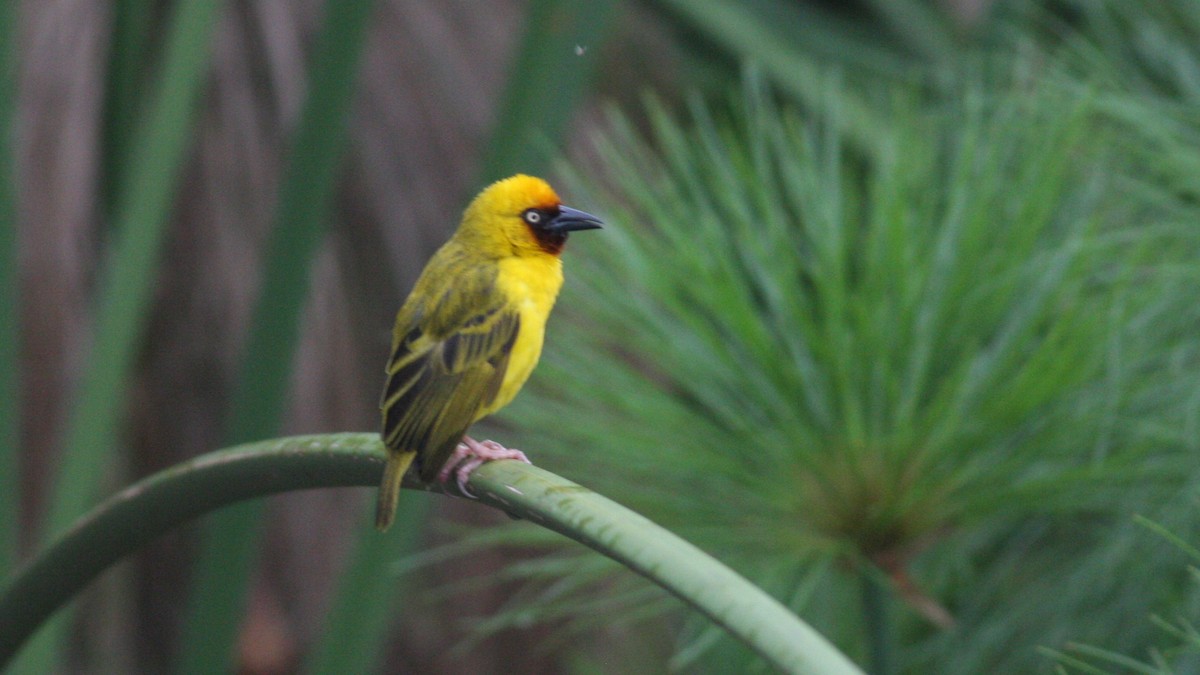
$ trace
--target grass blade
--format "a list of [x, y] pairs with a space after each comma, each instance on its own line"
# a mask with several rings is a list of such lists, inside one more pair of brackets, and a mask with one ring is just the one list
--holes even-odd
[[[345, 138], [349, 110], [367, 26], [373, 4], [370, 0], [327, 2], [325, 21], [311, 68], [310, 87], [288, 161], [266, 259], [263, 284], [242, 363], [240, 379], [234, 393], [227, 437], [231, 444], [276, 435], [283, 416], [293, 352], [300, 335], [299, 319], [309, 287], [310, 261], [325, 231]], [[250, 573], [257, 559], [261, 504], [249, 504], [225, 511], [207, 524], [204, 533], [205, 545], [199, 560], [183, 640], [180, 672], [221, 672], [228, 671]]]
[[868, 0], [868, 3], [894, 33], [900, 36], [909, 48], [932, 60], [947, 60], [955, 57], [958, 51], [946, 12], [934, 4], [921, 0]]
[[94, 484], [115, 444], [126, 379], [147, 316], [155, 272], [178, 176], [190, 141], [194, 108], [207, 71], [209, 37], [221, 4], [196, 0], [182, 0], [176, 8], [166, 45], [163, 68], [145, 124], [136, 132], [130, 178], [117, 200], [115, 240], [111, 257], [101, 274], [94, 344], [66, 435], [65, 449], [45, 530], [53, 534], [82, 514], [96, 492]]
[[[207, 72], [209, 38], [222, 3], [205, 0], [183, 0], [175, 6], [164, 44], [163, 64], [143, 122], [134, 133], [128, 179], [117, 196], [114, 211], [115, 232], [110, 256], [100, 274], [93, 345], [66, 430], [63, 454], [52, 491], [48, 516], [42, 530], [47, 536], [62, 530], [83, 512], [95, 496], [98, 476], [112, 457], [117, 440], [129, 371], [147, 319], [153, 282], [166, 229], [167, 217], [191, 136], [194, 108]], [[54, 672], [63, 630], [62, 624], [56, 624], [30, 653], [29, 667], [33, 672]]]
[[596, 51], [607, 34], [617, 5], [611, 0], [588, 2], [584, 0], [533, 0], [525, 24], [525, 33], [501, 101], [490, 143], [482, 167], [484, 181], [492, 181], [516, 172], [539, 173], [547, 166], [552, 155], [553, 141], [562, 137], [586, 83], [597, 63]]
[[[18, 314], [19, 292], [17, 219], [14, 160], [15, 130], [15, 95], [0, 96], [0, 578], [5, 577], [16, 562], [20, 518], [19, 509], [19, 377], [19, 345]], [[17, 13], [15, 3], [0, 3], [0, 91], [15, 92], [17, 64]]]
[[[398, 518], [403, 521], [389, 533], [382, 534], [372, 531], [360, 538], [351, 565], [341, 574], [341, 585], [336, 592], [333, 606], [327, 617], [321, 639], [307, 665], [306, 672], [314, 674], [362, 673], [377, 672], [384, 643], [400, 598], [406, 587], [405, 580], [393, 571], [394, 563], [416, 551], [431, 503], [427, 496], [408, 490], [402, 490], [397, 508]], [[363, 523], [369, 523], [370, 519], [364, 510]], [[374, 504], [373, 499], [370, 504], [373, 514]]]
[[123, 176], [128, 173], [130, 165], [127, 160], [131, 151], [131, 134], [135, 128], [144, 87], [144, 70], [154, 23], [154, 3], [150, 0], [119, 0], [113, 3], [112, 24], [104, 109], [103, 148], [102, 152], [103, 172], [102, 198], [106, 215], [112, 217]]

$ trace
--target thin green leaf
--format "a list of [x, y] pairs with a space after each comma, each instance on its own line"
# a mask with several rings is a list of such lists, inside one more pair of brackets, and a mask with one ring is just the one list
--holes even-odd
[[[263, 280], [230, 409], [231, 418], [225, 435], [233, 443], [275, 435], [281, 425], [294, 349], [299, 340], [301, 311], [309, 290], [310, 262], [325, 231], [345, 143], [347, 123], [367, 26], [373, 4], [372, 0], [348, 0], [327, 3], [322, 33], [318, 40], [311, 68], [309, 90], [291, 146], [264, 264]], [[228, 670], [249, 579], [257, 554], [262, 505], [250, 504], [228, 510], [207, 523], [185, 626], [180, 672], [222, 672]]]
[[20, 482], [19, 460], [20, 418], [19, 346], [20, 342], [19, 317], [20, 290], [16, 196], [15, 147], [16, 136], [15, 97], [12, 93], [17, 91], [17, 9], [14, 2], [0, 5], [0, 89], [11, 94], [0, 97], [0, 578], [4, 578], [16, 563], [18, 550], [18, 530], [22, 519], [19, 508]]
[[1134, 516], [1134, 522], [1139, 524], [1154, 532], [1168, 541], [1194, 559], [1200, 561], [1200, 550], [1186, 541], [1181, 537], [1171, 531], [1163, 525], [1139, 514]]
[[544, 171], [553, 155], [556, 141], [562, 137], [599, 59], [599, 54], [617, 10], [617, 3], [611, 0], [532, 0], [524, 24], [524, 35], [509, 74], [487, 150], [481, 165], [482, 182], [488, 182], [519, 172], [538, 174]]
[[868, 4], [881, 16], [894, 33], [900, 36], [906, 44], [927, 58], [933, 60], [943, 60], [956, 58], [958, 49], [949, 18], [941, 6], [922, 0], [868, 0]]
[[[360, 538], [349, 567], [341, 574], [340, 586], [334, 594], [334, 605], [328, 613], [316, 650], [308, 660], [305, 671], [314, 674], [365, 673], [378, 671], [384, 643], [398, 606], [411, 589], [397, 573], [392, 563], [415, 553], [421, 541], [422, 524], [431, 510], [429, 497], [412, 491], [401, 491], [397, 509], [400, 521], [391, 533], [383, 534], [372, 532], [373, 538]], [[365, 513], [362, 522], [370, 522]]]
[[112, 255], [101, 271], [93, 345], [66, 434], [65, 449], [45, 530], [49, 534], [61, 529], [81, 514], [95, 497], [96, 481], [115, 446], [126, 379], [144, 325], [171, 202], [190, 141], [195, 104], [205, 80], [209, 60], [208, 42], [222, 3], [185, 0], [177, 5], [166, 36], [162, 70], [144, 122], [136, 131], [129, 180], [117, 199], [116, 224]]
[[1162, 669], [1152, 666], [1115, 652], [1081, 644], [1071, 644], [1068, 648], [1073, 652], [1119, 667], [1121, 672], [1138, 673], [1145, 675], [1163, 675]]
[[143, 100], [144, 74], [153, 35], [155, 7], [153, 0], [118, 0], [112, 4], [112, 24], [109, 41], [109, 53], [104, 106], [104, 119], [101, 156], [103, 163], [101, 194], [105, 215], [111, 218], [116, 208], [117, 195], [121, 192], [121, 181], [128, 174], [132, 135], [137, 126], [140, 105]]
[[[114, 204], [114, 233], [111, 253], [100, 270], [92, 345], [69, 418], [58, 472], [53, 482], [48, 516], [42, 530], [44, 540], [66, 528], [95, 499], [100, 479], [115, 453], [130, 367], [141, 340], [173, 196], [190, 141], [196, 100], [206, 79], [209, 37], [223, 3], [206, 0], [183, 0], [176, 5], [168, 25], [161, 68], [142, 123], [133, 134], [128, 181], [123, 184]], [[47, 629], [38, 645], [29, 651], [23, 667], [36, 672], [54, 671], [66, 625], [58, 622]]]

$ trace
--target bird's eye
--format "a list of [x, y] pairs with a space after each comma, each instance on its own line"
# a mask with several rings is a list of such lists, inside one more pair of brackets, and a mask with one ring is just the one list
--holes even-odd
[[535, 209], [528, 209], [523, 214], [523, 218], [527, 224], [534, 226], [538, 225], [542, 222], [543, 214], [539, 211]]

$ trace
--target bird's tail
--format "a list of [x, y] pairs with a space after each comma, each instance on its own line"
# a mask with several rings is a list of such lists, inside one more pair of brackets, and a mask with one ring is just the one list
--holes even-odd
[[380, 531], [386, 531], [393, 523], [403, 477], [412, 462], [416, 456], [415, 452], [396, 451], [389, 449], [389, 456], [385, 466], [378, 494], [376, 514], [376, 528]]

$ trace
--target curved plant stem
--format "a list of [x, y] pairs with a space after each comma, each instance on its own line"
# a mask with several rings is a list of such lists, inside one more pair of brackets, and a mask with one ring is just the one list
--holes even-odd
[[[377, 435], [369, 432], [295, 437], [252, 443], [209, 454], [156, 474], [117, 494], [84, 517], [18, 573], [0, 595], [0, 669], [38, 626], [109, 565], [182, 523], [234, 502], [291, 490], [346, 486], [376, 486], [385, 456]], [[792, 673], [857, 673], [862, 672], [822, 637], [767, 594], [698, 549], [641, 516], [574, 483], [525, 463], [507, 461], [485, 464], [472, 475], [469, 486], [482, 502], [555, 530], [629, 566], [687, 602], [738, 637], [776, 667]], [[405, 487], [427, 490], [442, 489], [406, 480]]]

